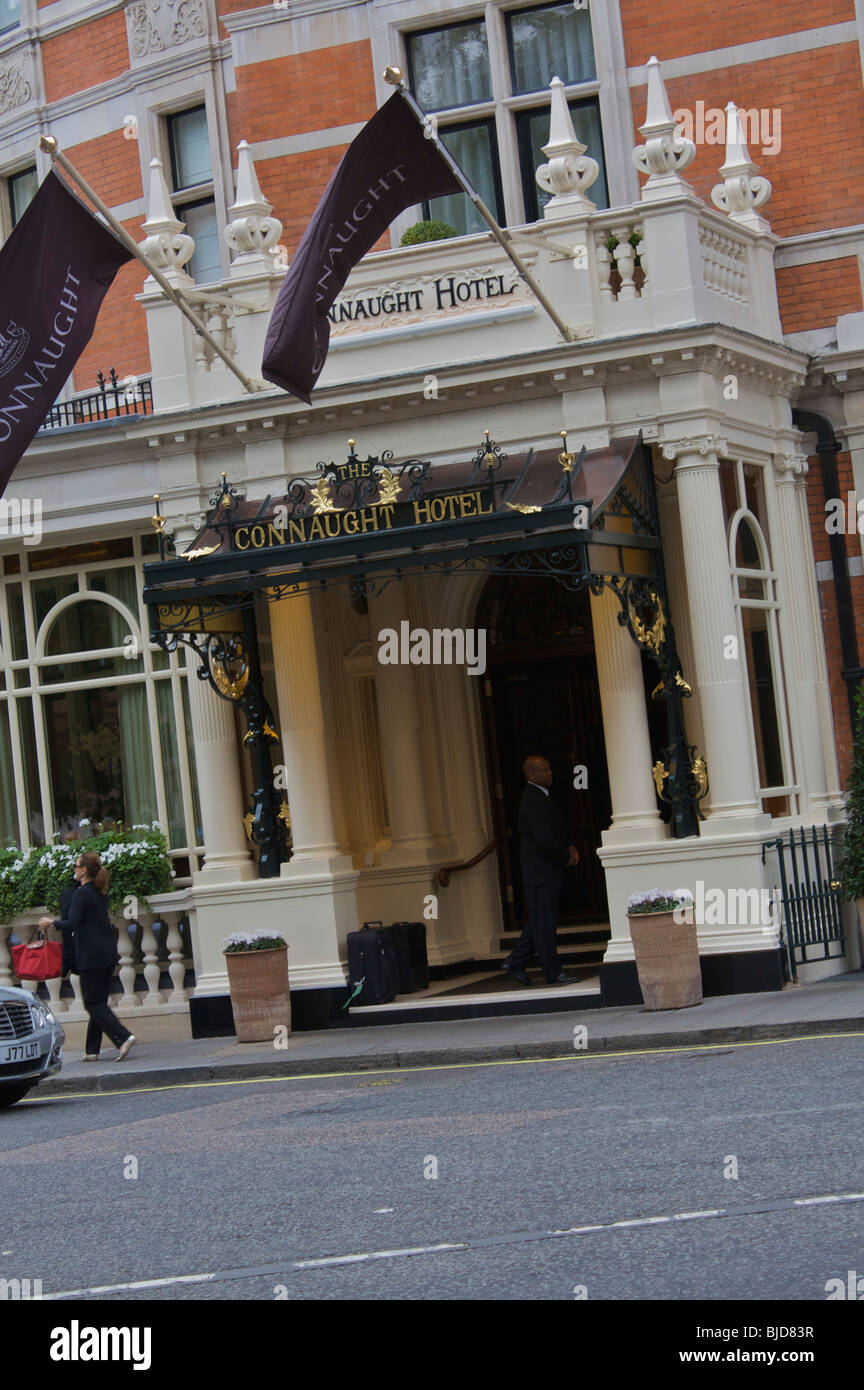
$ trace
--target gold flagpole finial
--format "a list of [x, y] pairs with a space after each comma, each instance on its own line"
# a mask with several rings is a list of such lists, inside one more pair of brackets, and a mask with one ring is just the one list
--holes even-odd
[[384, 79], [388, 84], [400, 87], [403, 85], [404, 81], [402, 70], [398, 67], [389, 64], [385, 69], [383, 75]]
[[560, 433], [563, 443], [563, 450], [558, 457], [558, 462], [565, 473], [571, 473], [575, 460], [575, 455], [567, 449], [567, 431], [563, 429]]
[[51, 135], [41, 135], [39, 141], [39, 146], [41, 151], [53, 156], [57, 152], [58, 146], [57, 138]]

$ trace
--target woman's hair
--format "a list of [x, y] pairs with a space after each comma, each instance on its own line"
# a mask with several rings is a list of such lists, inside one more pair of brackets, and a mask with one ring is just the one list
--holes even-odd
[[77, 861], [85, 870], [87, 881], [94, 883], [98, 891], [103, 895], [107, 894], [110, 880], [109, 872], [102, 865], [100, 857], [97, 853], [82, 853]]

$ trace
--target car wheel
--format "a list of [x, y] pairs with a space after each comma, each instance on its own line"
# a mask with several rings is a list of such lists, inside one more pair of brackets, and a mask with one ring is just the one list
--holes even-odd
[[0, 1110], [11, 1107], [23, 1098], [32, 1088], [35, 1083], [27, 1082], [14, 1085], [4, 1086], [0, 1087]]

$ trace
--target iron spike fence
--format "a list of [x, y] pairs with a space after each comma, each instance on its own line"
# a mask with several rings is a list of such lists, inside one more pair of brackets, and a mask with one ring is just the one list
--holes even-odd
[[814, 961], [843, 957], [845, 946], [842, 913], [843, 895], [842, 886], [835, 876], [831, 835], [827, 826], [814, 826], [807, 828], [792, 829], [782, 836], [762, 843], [762, 861], [764, 865], [767, 851], [776, 849], [780, 881], [781, 935], [792, 980], [797, 982], [797, 967]]
[[46, 430], [69, 427], [124, 416], [153, 415], [152, 381], [148, 378], [143, 379], [133, 376], [118, 378], [114, 367], [111, 367], [107, 379], [101, 370], [97, 375], [98, 389], [54, 404], [40, 428]]

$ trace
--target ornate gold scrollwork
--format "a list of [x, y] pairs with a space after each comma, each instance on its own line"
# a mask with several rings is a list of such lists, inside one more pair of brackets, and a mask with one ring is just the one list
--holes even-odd
[[392, 505], [398, 501], [400, 490], [400, 482], [390, 469], [384, 468], [377, 475], [379, 490], [378, 505]]
[[[266, 739], [271, 742], [277, 742], [279, 735], [269, 722], [265, 718], [261, 732]], [[255, 731], [250, 729], [244, 736], [242, 740], [243, 744], [247, 744], [253, 741], [256, 736]]]
[[283, 821], [290, 835], [291, 827], [291, 819], [289, 806], [287, 801], [283, 801], [280, 806], [278, 813], [278, 818]]
[[692, 773], [698, 787], [697, 798], [702, 799], [706, 793], [708, 788], [708, 781], [707, 764], [703, 755], [699, 755], [693, 761], [691, 767]]
[[[220, 694], [227, 699], [235, 701], [239, 700], [246, 688], [249, 680], [250, 670], [249, 663], [240, 654], [230, 655], [220, 658], [210, 653], [210, 669], [213, 680]], [[241, 669], [235, 674], [230, 674], [226, 667], [228, 663], [234, 663], [241, 662]]]
[[[688, 682], [684, 679], [680, 671], [677, 671], [674, 678], [674, 683], [677, 688], [680, 689], [685, 697], [692, 697], [692, 688]], [[665, 680], [661, 680], [651, 693], [651, 699], [654, 700], [658, 699], [661, 692], [666, 689], [666, 684]]]
[[337, 509], [332, 500], [331, 490], [325, 478], [322, 477], [310, 493], [313, 509], [316, 515], [335, 512]]
[[213, 546], [201, 547], [185, 552], [183, 557], [188, 561], [213, 554], [220, 549], [221, 541]]
[[649, 624], [640, 617], [633, 600], [632, 595], [628, 594], [627, 598], [631, 628], [639, 645], [656, 654], [660, 652], [665, 640], [665, 633], [667, 621], [661, 600], [655, 590], [649, 589], [646, 597], [655, 605], [656, 613], [653, 623]]
[[242, 818], [247, 838], [251, 844], [252, 838], [252, 831], [254, 820], [254, 815], [251, 810]]
[[507, 502], [505, 504], [507, 508], [512, 510], [521, 514], [531, 514], [538, 513], [542, 510], [540, 505], [513, 503]]
[[567, 431], [562, 430], [560, 433], [563, 441], [563, 450], [558, 456], [558, 461], [564, 473], [571, 473], [576, 459], [576, 455], [567, 449]]
[[652, 767], [652, 774], [658, 796], [662, 798], [663, 792], [663, 784], [670, 773], [662, 761], [658, 760]]

